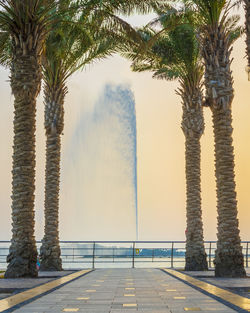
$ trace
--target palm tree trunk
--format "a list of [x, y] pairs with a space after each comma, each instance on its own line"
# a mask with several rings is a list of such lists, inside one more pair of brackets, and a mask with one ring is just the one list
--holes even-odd
[[237, 215], [237, 204], [235, 186], [234, 161], [234, 151], [232, 143], [232, 121], [231, 108], [212, 108], [215, 143], [215, 147], [217, 194], [218, 222], [218, 240], [215, 261], [215, 275], [218, 277], [244, 277], [245, 275], [244, 264], [241, 245]]
[[60, 88], [54, 88], [45, 84], [45, 117], [46, 139], [46, 151], [45, 192], [45, 232], [40, 252], [41, 262], [41, 270], [48, 270], [61, 271], [62, 269], [61, 253], [59, 241], [59, 201], [60, 179], [60, 169], [61, 147], [61, 136], [63, 129], [63, 121], [64, 111], [63, 107], [64, 103], [64, 99], [67, 89], [63, 86]]
[[198, 89], [197, 87], [195, 96], [196, 101], [190, 105], [188, 99], [193, 98], [188, 96], [184, 90], [182, 94], [183, 102], [183, 114], [182, 127], [185, 137], [186, 186], [186, 217], [187, 221], [186, 238], [185, 271], [202, 271], [208, 269], [207, 258], [204, 245], [202, 216], [201, 201], [201, 181], [200, 177], [201, 173], [200, 164], [200, 153], [201, 155], [200, 139], [204, 131], [204, 124], [203, 111], [201, 105], [201, 99], [202, 95], [199, 87]]
[[185, 270], [190, 271], [203, 271], [208, 269], [207, 258], [204, 246], [203, 229], [202, 216], [201, 203], [200, 170], [200, 138], [196, 137], [186, 137], [185, 147], [186, 149], [185, 153], [186, 159], [186, 194], [187, 198], [186, 203], [186, 216], [187, 220], [186, 241]]
[[20, 48], [14, 57], [11, 69], [11, 87], [15, 98], [14, 105], [14, 133], [12, 183], [12, 239], [9, 254], [7, 258], [8, 266], [5, 276], [6, 278], [29, 277], [37, 277], [36, 265], [37, 259], [37, 253], [36, 244], [34, 236], [34, 202], [35, 180], [35, 125], [36, 103], [36, 98], [40, 90], [41, 75], [40, 58], [34, 53], [29, 53], [23, 54]]
[[203, 52], [206, 67], [205, 80], [208, 102], [212, 111], [215, 143], [215, 170], [217, 189], [217, 209], [218, 213], [217, 226], [218, 234], [217, 249], [215, 255], [215, 275], [218, 277], [243, 277], [246, 275], [244, 267], [244, 261], [243, 257], [237, 217], [237, 205], [234, 166], [234, 154], [232, 134], [233, 130], [232, 125], [232, 118], [231, 107], [234, 95], [232, 74], [230, 69], [231, 59], [230, 55], [232, 50], [228, 38], [228, 34], [226, 34], [224, 28], [219, 26], [215, 26], [209, 29], [209, 34], [204, 41]]
[[247, 71], [248, 73], [248, 80], [250, 80], [250, 0], [244, 0], [245, 4], [245, 20], [246, 38], [246, 44], [247, 48], [246, 49], [248, 61]]
[[60, 256], [61, 254], [59, 242], [59, 233], [58, 229], [59, 223], [59, 195], [60, 173], [60, 163], [61, 145], [61, 141], [60, 134], [47, 134], [46, 143], [46, 170], [45, 193], [45, 234], [43, 239], [41, 248], [40, 252], [41, 262], [41, 270], [53, 270], [58, 271], [62, 270], [62, 264]]

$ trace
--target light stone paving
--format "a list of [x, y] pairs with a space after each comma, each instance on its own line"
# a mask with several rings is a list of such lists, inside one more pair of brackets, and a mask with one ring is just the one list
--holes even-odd
[[214, 275], [214, 271], [212, 270], [208, 271], [204, 271], [190, 272], [183, 271], [183, 273], [187, 274], [202, 280], [220, 287], [232, 288], [235, 287], [237, 288], [242, 287], [249, 287], [250, 290], [250, 269], [248, 268], [246, 269], [247, 277], [248, 278], [215, 278]]
[[219, 302], [176, 279], [157, 269], [98, 269], [38, 299], [14, 311], [17, 313], [48, 313], [71, 312], [100, 313], [129, 313], [134, 312], [157, 313], [175, 313], [200, 311], [204, 313], [218, 312], [219, 313], [226, 313], [237, 312]]
[[63, 276], [61, 277], [46, 283], [39, 286], [22, 291], [0, 300], [0, 312], [6, 312], [6, 310], [11, 310], [16, 306], [23, 304], [24, 304], [24, 302], [30, 301], [35, 298], [40, 296], [43, 294], [54, 291], [57, 288], [61, 287], [67, 283], [71, 282], [76, 279], [85, 275], [91, 272], [90, 270], [82, 270], [73, 273], [69, 275]]
[[33, 288], [42, 284], [44, 284], [55, 279], [55, 277], [59, 278], [60, 277], [71, 274], [73, 272], [71, 271], [62, 271], [58, 272], [54, 271], [55, 272], [49, 272], [45, 271], [43, 272], [39, 272], [39, 277], [34, 279], [35, 278], [29, 278], [7, 279], [3, 279], [3, 277], [0, 277], [0, 300], [10, 296], [14, 294], [30, 288]]
[[43, 284], [53, 280], [53, 279], [62, 277], [63, 276], [73, 273], [73, 271], [62, 271], [58, 272], [54, 271], [55, 272], [49, 272], [45, 271], [43, 272], [39, 272], [39, 277], [34, 279], [35, 278], [30, 278], [4, 279], [0, 279], [0, 290], [4, 288], [23, 289], [35, 287], [41, 284]]

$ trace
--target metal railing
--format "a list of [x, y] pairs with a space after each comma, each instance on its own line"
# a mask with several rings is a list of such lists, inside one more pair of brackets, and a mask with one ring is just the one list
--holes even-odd
[[[61, 251], [61, 256], [64, 268], [87, 268], [116, 267], [166, 267], [173, 268], [184, 267], [185, 263], [185, 241], [60, 241]], [[3, 269], [7, 267], [6, 259], [9, 249], [10, 241], [0, 241], [0, 268]], [[205, 241], [205, 247], [208, 259], [209, 268], [213, 268], [213, 262], [215, 254], [216, 245], [216, 241]], [[245, 266], [248, 267], [249, 263], [249, 255], [248, 251], [249, 245], [249, 241], [242, 241], [243, 252], [244, 256]], [[37, 243], [38, 252], [39, 251], [41, 244], [40, 240]]]

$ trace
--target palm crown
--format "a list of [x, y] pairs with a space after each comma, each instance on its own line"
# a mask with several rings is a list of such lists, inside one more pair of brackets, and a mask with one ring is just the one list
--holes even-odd
[[[66, 84], [67, 79], [78, 70], [88, 64], [98, 59], [105, 58], [115, 51], [115, 41], [116, 35], [110, 30], [106, 29], [101, 26], [98, 28], [95, 21], [86, 16], [86, 11], [80, 15], [75, 7], [71, 5], [71, 1], [65, 0], [60, 3], [59, 14], [63, 10], [67, 13], [60, 23], [56, 24], [48, 36], [45, 44], [43, 58], [42, 60], [45, 97], [45, 104], [48, 108], [49, 114], [45, 114], [45, 126], [47, 131], [50, 131], [53, 123], [59, 133], [61, 133], [63, 128], [63, 108], [61, 108], [61, 113], [58, 112], [58, 106], [63, 100], [68, 90]], [[52, 98], [55, 103], [54, 105], [51, 104]]]
[[[171, 13], [157, 10], [158, 18], [143, 29], [138, 30], [138, 32], [144, 45], [143, 50], [132, 42], [127, 50], [127, 47], [122, 47], [122, 54], [133, 60], [132, 69], [135, 71], [153, 71], [153, 78], [171, 80], [177, 79], [182, 83], [186, 84], [192, 80], [194, 85], [201, 81], [203, 73], [203, 67], [201, 59], [199, 43], [196, 37], [196, 31], [194, 26], [186, 21], [182, 18], [181, 24], [176, 9], [172, 8]], [[163, 30], [168, 28], [170, 23], [172, 24], [170, 31], [164, 31], [162, 32], [152, 26], [157, 23]]]
[[242, 27], [238, 25], [240, 17], [239, 15], [231, 15], [231, 9], [237, 6], [241, 1], [223, 0], [183, 0], [187, 12], [193, 12], [188, 15], [194, 25], [195, 25], [201, 36], [206, 34], [208, 28], [219, 27], [223, 29], [227, 35], [230, 44], [233, 44], [234, 41], [239, 38], [239, 37], [243, 31]]
[[68, 14], [67, 18], [57, 25], [50, 33], [46, 41], [46, 42], [43, 60], [44, 74], [44, 78], [49, 82], [65, 82], [69, 76], [70, 76], [84, 65], [89, 63], [97, 58], [102, 58], [111, 54], [114, 50], [114, 40], [111, 40], [111, 33], [102, 29], [95, 32], [95, 25], [90, 21], [86, 21], [85, 15], [82, 15], [77, 18], [73, 15]]
[[[15, 53], [15, 48], [21, 48], [24, 55], [28, 53], [26, 52], [33, 49], [37, 54], [41, 53], [43, 41], [44, 41], [49, 26], [50, 26], [53, 19], [53, 14], [57, 1], [47, 0], [25, 0], [21, 1], [9, 0], [0, 1], [0, 6], [2, 9], [0, 12], [0, 27], [1, 31], [0, 36], [1, 52], [8, 52], [7, 54], [1, 53], [1, 60], [4, 65], [10, 58], [10, 52]], [[10, 44], [10, 37], [11, 39], [11, 45], [6, 46], [6, 43]]]

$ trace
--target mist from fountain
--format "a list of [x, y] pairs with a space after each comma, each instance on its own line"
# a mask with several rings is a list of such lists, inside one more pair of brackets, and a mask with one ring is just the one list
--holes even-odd
[[74, 188], [70, 192], [70, 200], [76, 211], [75, 217], [82, 218], [89, 223], [85, 223], [94, 226], [102, 220], [102, 225], [103, 231], [109, 234], [113, 237], [120, 231], [126, 232], [126, 224], [130, 224], [129, 228], [134, 230], [133, 240], [138, 240], [138, 208], [137, 185], [137, 136], [135, 102], [133, 93], [128, 85], [115, 85], [107, 84], [104, 88], [102, 93], [92, 109], [88, 112], [82, 115], [79, 122], [74, 131], [71, 141], [70, 147], [66, 150], [65, 164], [66, 170], [64, 174], [64, 179], [70, 180]]

